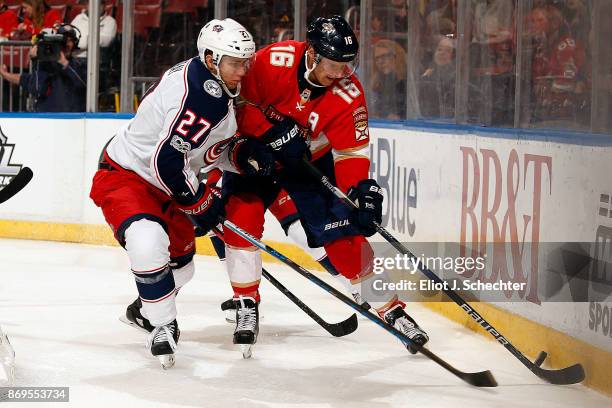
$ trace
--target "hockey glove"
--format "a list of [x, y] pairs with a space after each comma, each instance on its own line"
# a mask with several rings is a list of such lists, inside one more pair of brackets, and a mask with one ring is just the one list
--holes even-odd
[[200, 184], [196, 202], [189, 204], [183, 204], [178, 200], [178, 208], [188, 216], [197, 228], [199, 234], [204, 234], [220, 223], [225, 215], [224, 204], [219, 189], [204, 184]]
[[262, 136], [261, 140], [269, 146], [272, 150], [274, 158], [280, 162], [286, 168], [292, 170], [299, 170], [304, 156], [309, 160], [311, 156], [309, 148], [303, 135], [303, 131], [297, 123], [290, 118], [285, 118], [279, 123], [275, 125], [271, 128]]
[[231, 156], [235, 165], [242, 174], [249, 175], [254, 175], [267, 176], [271, 175], [275, 167], [275, 160], [268, 146], [256, 139], [250, 138], [240, 138], [235, 141], [232, 146]]
[[374, 221], [379, 224], [382, 222], [382, 205], [383, 199], [382, 190], [375, 180], [371, 179], [367, 179], [359, 181], [356, 187], [351, 187], [348, 192], [348, 197], [357, 204], [358, 208], [353, 211], [350, 216], [350, 222], [359, 229], [366, 237], [370, 237], [376, 233], [376, 228], [373, 224]]

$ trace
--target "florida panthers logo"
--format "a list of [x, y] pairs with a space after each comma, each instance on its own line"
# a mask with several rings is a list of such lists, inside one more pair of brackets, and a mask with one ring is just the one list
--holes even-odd
[[209, 148], [207, 150], [204, 156], [204, 163], [207, 165], [213, 164], [222, 154], [234, 138], [230, 138], [216, 143]]

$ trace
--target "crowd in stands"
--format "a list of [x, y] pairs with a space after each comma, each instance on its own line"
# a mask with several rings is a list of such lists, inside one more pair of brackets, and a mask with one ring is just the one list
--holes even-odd
[[[593, 41], [591, 0], [534, 0], [523, 21], [517, 21], [515, 2], [507, 0], [471, 0], [467, 18], [469, 35], [464, 58], [459, 63], [456, 59], [458, 35], [458, 0], [438, 0], [420, 1], [390, 0], [386, 5], [373, 6], [371, 22], [371, 40], [373, 45], [372, 90], [370, 109], [377, 117], [390, 119], [403, 118], [421, 118], [454, 121], [457, 103], [464, 103], [468, 122], [485, 125], [502, 126], [513, 126], [515, 118], [515, 98], [518, 50], [522, 50], [522, 73], [521, 116], [526, 125], [557, 127], [561, 124], [573, 124], [577, 127], [588, 127], [590, 118], [592, 41]], [[463, 64], [468, 72], [466, 100], [455, 101], [457, 87], [463, 85], [456, 82], [457, 63]], [[408, 71], [405, 76], [392, 80], [385, 76], [392, 57], [395, 72]], [[389, 96], [395, 92], [400, 95], [401, 102], [389, 107]], [[393, 50], [386, 61], [375, 59], [383, 54], [382, 49]], [[412, 27], [403, 27], [398, 21], [411, 21]], [[412, 13], [412, 20], [405, 18], [411, 7], [416, 8]], [[522, 38], [517, 38], [518, 24], [522, 25]], [[397, 106], [409, 109], [400, 115], [396, 110]], [[396, 58], [408, 56], [409, 60], [402, 62]], [[415, 93], [418, 103], [411, 103]]]
[[[422, 119], [453, 122], [459, 118], [463, 122], [489, 126], [513, 127], [518, 116], [523, 126], [588, 128], [591, 118], [592, 92], [602, 92], [593, 88], [594, 0], [533, 0], [519, 22], [515, 0], [389, 0], [373, 2], [369, 14], [367, 56], [367, 71], [363, 66], [357, 73], [367, 73], [367, 78], [361, 78], [367, 92], [371, 117], [391, 120]], [[190, 48], [202, 23], [213, 17], [213, 0], [135, 0], [134, 34], [135, 38], [133, 76], [155, 78], [176, 62], [191, 57], [194, 51]], [[80, 33], [80, 39], [68, 59], [86, 61], [88, 25], [87, 0], [0, 0], [0, 40], [29, 40], [43, 29], [56, 29], [67, 22]], [[254, 34], [258, 46], [293, 38], [294, 3], [288, 0], [243, 0], [226, 2], [228, 15], [240, 21]], [[100, 19], [101, 71], [100, 95], [110, 95], [107, 105], [101, 104], [102, 110], [117, 110], [115, 102], [119, 86], [120, 46], [122, 11], [120, 0], [104, 0]], [[307, 16], [341, 14], [359, 31], [359, 0], [307, 0]], [[467, 38], [458, 38], [460, 8], [469, 3], [469, 11], [462, 21], [467, 21]], [[612, 75], [608, 72], [600, 87], [611, 96]], [[11, 82], [4, 67], [0, 74]]]

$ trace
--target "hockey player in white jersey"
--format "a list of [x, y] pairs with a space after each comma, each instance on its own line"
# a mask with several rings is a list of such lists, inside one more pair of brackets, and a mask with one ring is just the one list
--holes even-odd
[[[233, 99], [240, 92], [240, 81], [249, 69], [250, 60], [256, 49], [251, 35], [243, 26], [231, 19], [209, 21], [200, 31], [197, 42], [198, 56], [170, 68], [147, 93], [132, 120], [120, 129], [104, 150], [93, 184], [90, 196], [101, 209], [117, 240], [127, 251], [140, 298], [128, 308], [127, 319], [150, 332], [148, 343], [151, 353], [159, 358], [164, 369], [174, 365], [174, 353], [180, 334], [176, 316], [175, 297], [178, 290], [192, 278], [194, 271], [193, 256], [195, 252], [194, 223], [203, 233], [216, 226], [224, 213], [220, 192], [215, 188], [199, 182], [197, 176], [202, 169], [218, 167], [228, 171], [251, 174], [270, 169], [274, 161], [260, 144], [236, 136], [237, 125], [234, 114]], [[130, 309], [137, 311], [138, 315], [130, 315]], [[143, 320], [148, 320], [148, 326], [143, 326]]]

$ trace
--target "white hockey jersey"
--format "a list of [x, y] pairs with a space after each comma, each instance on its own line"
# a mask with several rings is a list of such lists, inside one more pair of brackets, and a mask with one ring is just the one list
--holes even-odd
[[197, 176], [202, 168], [206, 171], [213, 167], [217, 167], [223, 170], [237, 171], [229, 160], [227, 148], [236, 135], [237, 126], [235, 116], [233, 102], [197, 56], [176, 65], [164, 73], [160, 80], [150, 88], [141, 103], [134, 118], [121, 128], [106, 149], [109, 158], [124, 168], [135, 172], [149, 183], [171, 195], [187, 202], [196, 196], [199, 184]]

